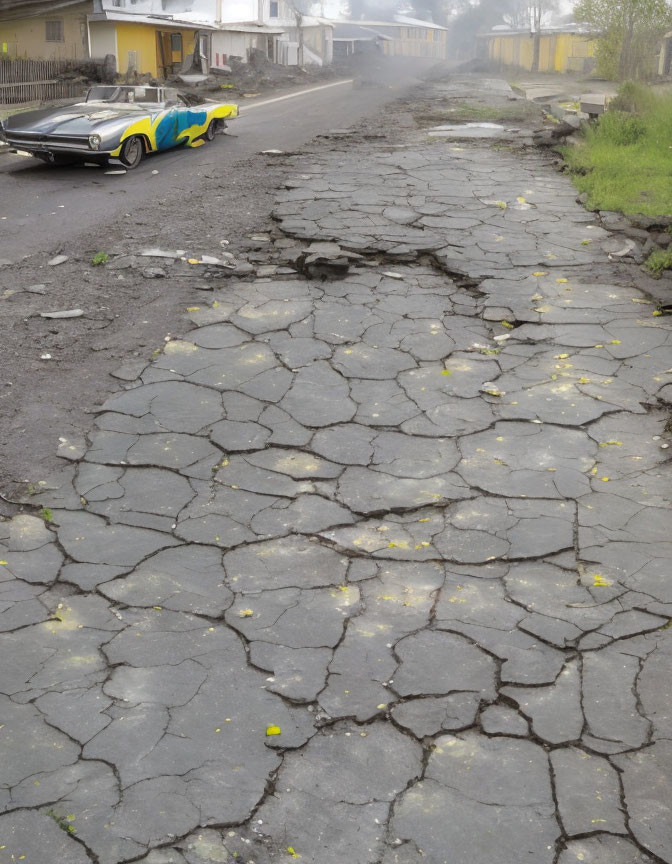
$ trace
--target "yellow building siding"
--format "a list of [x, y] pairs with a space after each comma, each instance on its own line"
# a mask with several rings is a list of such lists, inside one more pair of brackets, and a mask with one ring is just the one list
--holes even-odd
[[[38, 17], [0, 20], [0, 45], [5, 46], [9, 57], [35, 59], [84, 59], [88, 56], [87, 14], [90, 10], [90, 3], [86, 2], [78, 6], [56, 9], [52, 13]], [[47, 22], [62, 22], [55, 28], [61, 30], [63, 39], [56, 41], [47, 41]]]
[[416, 27], [400, 27], [397, 34], [392, 39], [383, 42], [383, 51], [386, 56], [424, 57], [429, 58], [446, 59], [446, 49], [447, 35], [445, 31]]
[[[587, 71], [587, 65], [595, 53], [595, 43], [587, 36], [569, 33], [543, 34], [539, 38], [539, 72], [550, 72]], [[529, 33], [488, 36], [488, 55], [490, 59], [504, 66], [513, 66], [532, 71], [534, 60], [534, 35]]]
[[135, 69], [140, 74], [149, 74], [156, 77], [158, 73], [157, 60], [157, 40], [156, 29], [151, 26], [133, 23], [116, 22], [118, 71], [122, 75], [129, 71], [129, 62], [132, 68], [135, 60]]
[[166, 48], [166, 62], [173, 64], [181, 64], [184, 57], [194, 52], [195, 31], [172, 28], [164, 31], [154, 25], [129, 22], [116, 22], [118, 73], [124, 76], [129, 70], [129, 63], [132, 69], [134, 61], [137, 74], [148, 74], [157, 78], [160, 74], [159, 39], [164, 35], [164, 44], [170, 45], [169, 35], [181, 35], [182, 51]]

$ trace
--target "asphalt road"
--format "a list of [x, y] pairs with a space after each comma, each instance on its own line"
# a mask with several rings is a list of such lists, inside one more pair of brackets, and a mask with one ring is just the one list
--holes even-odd
[[322, 85], [317, 84], [299, 91], [277, 93], [242, 102], [240, 118], [230, 125], [230, 135], [218, 137], [211, 145], [191, 150], [179, 149], [149, 157], [136, 170], [125, 175], [106, 175], [101, 168], [70, 167], [59, 169], [43, 165], [34, 159], [7, 153], [0, 157], [0, 259], [16, 262], [25, 256], [40, 252], [51, 252], [72, 237], [96, 224], [101, 226], [148, 202], [149, 196], [160, 199], [182, 189], [188, 191], [201, 171], [219, 164], [223, 173], [232, 170], [239, 161], [265, 149], [294, 149], [327, 129], [345, 127], [407, 92], [419, 82], [419, 76], [433, 64], [426, 60], [378, 68], [370, 77], [375, 83], [366, 82], [360, 86], [349, 80]]

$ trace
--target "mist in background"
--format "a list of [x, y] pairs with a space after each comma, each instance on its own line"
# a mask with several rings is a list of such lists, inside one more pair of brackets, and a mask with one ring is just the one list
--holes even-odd
[[574, 0], [324, 0], [311, 5], [312, 14], [321, 14], [333, 18], [349, 18], [353, 20], [392, 20], [394, 15], [400, 14], [455, 28], [457, 34], [467, 35], [489, 30], [494, 26], [502, 25], [535, 29], [535, 21], [543, 26], [570, 21]]

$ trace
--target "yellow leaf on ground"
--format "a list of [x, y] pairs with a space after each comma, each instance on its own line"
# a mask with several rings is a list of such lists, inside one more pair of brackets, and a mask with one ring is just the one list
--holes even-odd
[[281, 735], [282, 731], [280, 727], [275, 725], [269, 725], [266, 729], [266, 736], [269, 737]]

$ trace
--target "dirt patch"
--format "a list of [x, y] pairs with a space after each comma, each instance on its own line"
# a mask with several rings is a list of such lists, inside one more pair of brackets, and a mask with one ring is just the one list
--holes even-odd
[[[129, 360], [147, 359], [169, 337], [192, 328], [185, 309], [194, 302], [196, 277], [176, 277], [154, 278], [143, 276], [144, 269], [157, 266], [157, 259], [142, 259], [129, 268], [116, 269], [113, 253], [127, 253], [147, 247], [180, 248], [196, 254], [220, 255], [224, 249], [244, 247], [249, 234], [263, 227], [283, 171], [264, 157], [256, 157], [236, 166], [236, 184], [205, 176], [200, 189], [194, 190], [200, 203], [185, 220], [184, 197], [176, 194], [105, 227], [104, 238], [98, 229], [68, 243], [69, 261], [54, 267], [44, 264], [44, 256], [33, 256], [20, 264], [0, 269], [0, 307], [3, 325], [2, 374], [0, 380], [0, 491], [8, 498], [22, 484], [40, 479], [56, 467], [58, 439], [81, 436], [90, 426], [92, 410], [122, 383], [109, 374]], [[81, 309], [85, 314], [77, 318], [49, 320], [39, 316], [41, 312]], [[102, 250], [113, 256], [109, 265], [92, 266], [92, 258]], [[224, 248], [220, 240], [230, 241]]]

